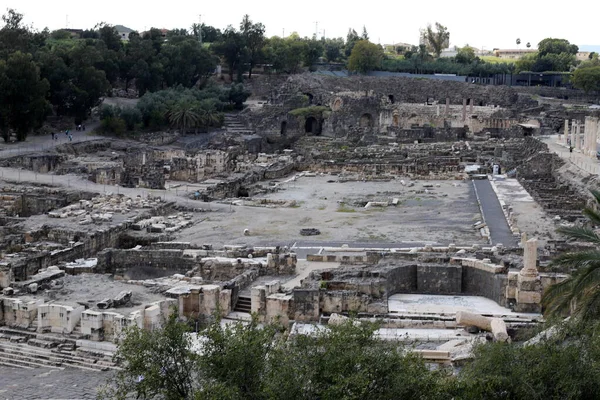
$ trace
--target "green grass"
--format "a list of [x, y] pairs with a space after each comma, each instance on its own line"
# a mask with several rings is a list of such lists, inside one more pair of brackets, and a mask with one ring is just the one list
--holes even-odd
[[513, 60], [503, 59], [498, 57], [492, 56], [480, 56], [479, 58], [484, 61], [488, 63], [504, 63], [508, 64], [513, 63], [517, 60]]
[[337, 212], [352, 213], [356, 212], [356, 210], [354, 208], [346, 206], [345, 204], [340, 204], [338, 207]]

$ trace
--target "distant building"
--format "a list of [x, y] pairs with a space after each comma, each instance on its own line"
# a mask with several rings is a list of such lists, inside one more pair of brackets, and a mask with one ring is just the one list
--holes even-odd
[[458, 51], [454, 48], [447, 48], [449, 49], [444, 49], [440, 54], [440, 58], [448, 58], [455, 57], [458, 53]]
[[589, 51], [580, 51], [576, 54], [576, 58], [578, 61], [582, 61], [589, 60], [591, 52]]
[[[170, 30], [163, 28], [158, 30], [161, 32], [161, 36], [165, 39]], [[140, 33], [142, 37], [150, 33], [150, 30]]]
[[532, 54], [537, 52], [537, 49], [494, 49], [493, 52], [494, 56], [503, 59], [519, 60], [528, 54]]
[[414, 45], [408, 43], [398, 42], [399, 43], [391, 44], [385, 44], [384, 47], [386, 51], [395, 53], [400, 55], [405, 53], [406, 52], [411, 50], [411, 49]]
[[131, 29], [122, 25], [117, 25], [113, 27], [117, 30], [117, 31], [122, 41], [128, 41], [129, 39], [129, 34], [135, 30], [133, 30]]

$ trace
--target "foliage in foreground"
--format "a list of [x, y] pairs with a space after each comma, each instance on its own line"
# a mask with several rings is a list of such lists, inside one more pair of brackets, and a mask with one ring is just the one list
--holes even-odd
[[[565, 253], [556, 258], [553, 262], [553, 266], [568, 270], [571, 274], [567, 279], [550, 287], [543, 295], [542, 302], [547, 316], [555, 317], [571, 313], [575, 320], [584, 322], [592, 320], [597, 320], [600, 316], [600, 237], [593, 227], [600, 225], [600, 212], [591, 207], [586, 207], [583, 212], [589, 222], [588, 226], [579, 226], [562, 228], [557, 231], [572, 240], [589, 243], [592, 247], [586, 250]], [[597, 205], [600, 205], [600, 191], [593, 190], [592, 193]]]
[[142, 398], [185, 399], [189, 398], [206, 399], [363, 399], [367, 398], [390, 399], [406, 398], [417, 399], [431, 399], [442, 398], [441, 385], [446, 373], [429, 371], [422, 360], [395, 342], [382, 341], [373, 336], [376, 324], [354, 324], [350, 321], [343, 325], [320, 330], [309, 336], [303, 335], [288, 336], [281, 326], [274, 324], [259, 326], [255, 320], [246, 325], [239, 323], [224, 326], [217, 320], [202, 332], [204, 339], [197, 354], [192, 351], [188, 328], [173, 317], [167, 321], [162, 329], [152, 332], [133, 327], [119, 348], [116, 358], [124, 367], [106, 389], [104, 396], [108, 398], [124, 399], [131, 394]]
[[504, 399], [596, 399], [596, 389], [600, 384], [600, 338], [596, 333], [600, 324], [564, 324], [555, 334], [534, 345], [491, 343], [479, 345], [475, 350], [476, 357], [454, 376], [446, 369], [429, 369], [422, 360], [399, 342], [381, 340], [374, 336], [377, 324], [357, 324], [351, 320], [342, 325], [315, 330], [312, 335], [289, 335], [277, 324], [260, 325], [254, 320], [248, 324], [237, 323], [224, 326], [217, 320], [200, 333], [204, 338], [192, 352], [188, 326], [171, 317], [162, 329], [152, 332], [132, 328], [119, 348], [116, 358], [125, 367], [107, 387], [105, 398], [124, 399], [130, 396], [145, 399], [293, 399]]

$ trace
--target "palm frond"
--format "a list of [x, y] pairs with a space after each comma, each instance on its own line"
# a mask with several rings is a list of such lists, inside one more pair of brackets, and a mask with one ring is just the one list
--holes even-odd
[[600, 206], [600, 190], [595, 189], [591, 189], [590, 191], [592, 195], [595, 199], [597, 204]]
[[600, 213], [599, 213], [595, 210], [591, 208], [586, 207], [582, 212], [594, 225], [600, 225]]
[[572, 239], [580, 240], [588, 242], [600, 244], [600, 236], [593, 230], [588, 228], [582, 227], [564, 227], [557, 229], [557, 233], [558, 232], [565, 235]]
[[600, 250], [589, 250], [587, 251], [573, 252], [561, 254], [552, 261], [550, 265], [552, 267], [560, 266], [563, 267], [579, 268], [596, 265], [600, 268]]
[[582, 321], [588, 321], [600, 317], [600, 286], [597, 284], [587, 289], [581, 297], [576, 300], [576, 307], [573, 314], [578, 319]]
[[574, 296], [574, 293], [572, 289], [575, 283], [574, 278], [570, 277], [559, 283], [550, 286], [542, 296], [542, 305], [544, 308], [544, 314], [547, 316], [560, 316], [568, 312], [570, 309], [571, 302]]

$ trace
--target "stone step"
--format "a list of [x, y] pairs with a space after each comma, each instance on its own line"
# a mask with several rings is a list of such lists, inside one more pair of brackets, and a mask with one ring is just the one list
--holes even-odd
[[33, 368], [46, 367], [57, 369], [64, 369], [61, 362], [54, 362], [25, 355], [17, 354], [10, 352], [3, 351], [0, 355], [0, 360], [5, 363], [11, 363], [15, 365], [23, 365], [28, 366]]
[[95, 370], [118, 369], [111, 361], [95, 358], [88, 358], [75, 355], [69, 352], [64, 352], [56, 350], [52, 351], [25, 345], [15, 345], [2, 343], [0, 346], [0, 352], [4, 354], [11, 354], [21, 358], [37, 360], [42, 363], [46, 362], [54, 365], [59, 364], [72, 366], [78, 368], [89, 370]]
[[249, 297], [243, 296], [239, 296], [235, 306], [233, 310], [237, 312], [250, 313], [251, 311], [251, 298]]
[[0, 354], [0, 365], [8, 366], [10, 367], [30, 369], [37, 368], [44, 368], [42, 367], [57, 369], [64, 369], [64, 368], [51, 365], [36, 363], [36, 362], [20, 359], [13, 358], [6, 354]]
[[0, 327], [0, 339], [6, 338], [4, 335], [15, 337], [22, 337], [26, 339], [26, 340], [35, 339], [52, 342], [59, 344], [66, 343], [70, 343], [75, 344], [75, 340], [61, 336], [57, 336], [50, 334], [44, 334], [35, 332], [31, 332], [27, 330], [18, 329], [4, 326]]
[[33, 369], [34, 367], [22, 365], [16, 365], [2, 360], [0, 356], [0, 367], [18, 368], [23, 369]]

